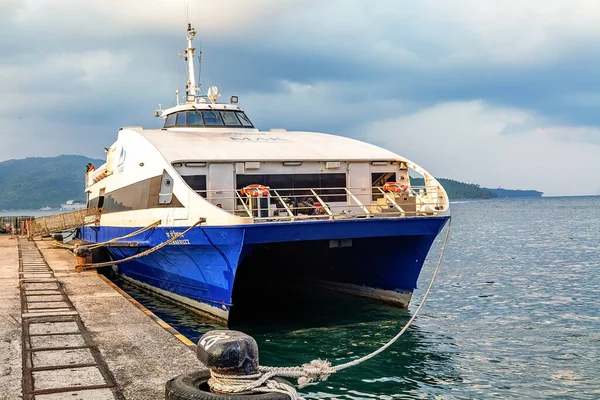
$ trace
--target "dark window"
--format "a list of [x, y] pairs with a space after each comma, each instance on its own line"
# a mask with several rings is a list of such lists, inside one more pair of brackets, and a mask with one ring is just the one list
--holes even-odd
[[254, 184], [267, 185], [266, 180], [266, 175], [237, 175], [237, 189], [241, 189], [246, 186]]
[[171, 127], [175, 126], [176, 117], [176, 113], [173, 113], [168, 115], [165, 121], [164, 127]]
[[200, 111], [190, 111], [188, 112], [187, 121], [187, 125], [190, 126], [203, 126], [203, 120], [202, 115]]
[[375, 202], [379, 198], [383, 198], [383, 195], [377, 187], [382, 187], [387, 182], [396, 182], [396, 172], [380, 172], [378, 173], [372, 173], [372, 194], [373, 194], [372, 198]]
[[346, 193], [344, 189], [346, 186], [346, 174], [342, 173], [338, 173], [334, 174], [320, 174], [320, 186], [321, 190], [317, 191], [317, 192], [324, 202], [342, 202], [346, 201]]
[[253, 125], [245, 113], [241, 112], [236, 112], [237, 116], [244, 127], [253, 127]]
[[176, 122], [176, 126], [186, 126], [186, 112], [179, 112], [177, 113]]
[[396, 182], [396, 173], [394, 172], [382, 172], [378, 173], [372, 173], [372, 186], [375, 187], [379, 187], [383, 186], [386, 182]]
[[299, 195], [300, 196], [313, 196], [310, 190], [302, 190], [288, 191], [284, 189], [313, 189], [326, 203], [331, 202], [346, 202], [346, 193], [344, 189], [346, 186], [346, 174], [342, 173], [336, 173], [334, 174], [301, 174], [237, 175], [236, 178], [237, 183], [236, 186], [239, 189], [252, 184], [259, 184], [268, 186], [272, 189], [276, 189], [281, 196]]
[[206, 194], [207, 184], [206, 175], [194, 175], [192, 176], [182, 176], [185, 182], [195, 191], [202, 196], [206, 198]]
[[224, 122], [226, 126], [241, 126], [240, 122], [233, 111], [221, 111], [220, 113]]
[[223, 122], [219, 113], [215, 111], [204, 111], [202, 112], [204, 119], [205, 125], [208, 126], [222, 126]]
[[[276, 175], [266, 175], [266, 185], [275, 189], [289, 189], [293, 188], [294, 184], [293, 175], [289, 174], [278, 174]], [[290, 192], [284, 191], [282, 192], [278, 190], [279, 194], [281, 195], [285, 194], [286, 195]]]

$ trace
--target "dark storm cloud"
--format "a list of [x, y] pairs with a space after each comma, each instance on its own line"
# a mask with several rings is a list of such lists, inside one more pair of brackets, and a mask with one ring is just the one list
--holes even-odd
[[[238, 95], [257, 126], [332, 132], [384, 143], [369, 126], [397, 118], [426, 115], [433, 118], [440, 104], [479, 101], [492, 108], [516, 110], [509, 115], [526, 114], [527, 118], [504, 121], [505, 113], [485, 112], [484, 121], [499, 119], [499, 136], [517, 136], [540, 132], [538, 139], [595, 145], [600, 143], [595, 127], [600, 125], [600, 69], [600, 58], [595, 50], [600, 43], [600, 15], [584, 1], [566, 8], [553, 1], [532, 0], [528, 8], [515, 1], [494, 4], [463, 0], [443, 2], [349, 1], [313, 2], [291, 0], [277, 3], [231, 0], [221, 5], [192, 3], [191, 19], [198, 29], [197, 46], [203, 50], [202, 77], [203, 88], [216, 83], [222, 90], [224, 99], [233, 94]], [[176, 52], [184, 48], [183, 6], [157, 1], [119, 3], [115, 0], [91, 1], [86, 3], [0, 0], [0, 122], [12, 130], [27, 129], [28, 151], [41, 155], [56, 155], [58, 146], [48, 143], [44, 134], [49, 127], [64, 144], [64, 150], [101, 157], [102, 147], [112, 142], [120, 125], [156, 126], [161, 122], [151, 116], [160, 102], [164, 108], [174, 105], [174, 89], [183, 87], [184, 67]], [[30, 155], [4, 146], [0, 158]], [[473, 108], [456, 106], [456, 110], [468, 116]], [[544, 8], [544, 12], [534, 13], [535, 5]]]

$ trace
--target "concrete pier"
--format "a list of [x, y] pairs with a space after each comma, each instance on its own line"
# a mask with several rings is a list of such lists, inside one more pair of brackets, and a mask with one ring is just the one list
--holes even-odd
[[19, 259], [18, 240], [0, 234], [0, 389], [0, 399], [18, 399], [53, 400], [65, 398], [86, 400], [123, 399], [160, 399], [164, 397], [164, 383], [174, 376], [202, 368], [194, 353], [193, 349], [158, 324], [94, 272], [75, 272], [75, 259], [67, 250], [53, 247], [50, 241], [29, 242], [21, 238], [21, 259]]

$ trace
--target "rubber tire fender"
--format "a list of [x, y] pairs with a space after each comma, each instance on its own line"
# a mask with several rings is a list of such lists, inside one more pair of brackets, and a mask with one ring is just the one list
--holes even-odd
[[288, 395], [280, 393], [266, 393], [246, 394], [230, 395], [215, 393], [211, 392], [208, 386], [208, 381], [210, 377], [210, 370], [202, 370], [178, 376], [168, 381], [165, 386], [165, 400], [291, 400]]

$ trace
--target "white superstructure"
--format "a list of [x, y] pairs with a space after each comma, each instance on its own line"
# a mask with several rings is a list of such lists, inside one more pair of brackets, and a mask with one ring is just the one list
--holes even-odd
[[[444, 215], [448, 212], [448, 198], [443, 188], [435, 178], [414, 163], [399, 155], [371, 144], [344, 137], [321, 133], [288, 131], [282, 129], [263, 131], [257, 130], [237, 102], [237, 97], [232, 97], [230, 103], [216, 103], [220, 92], [214, 87], [209, 88], [207, 95], [201, 96], [195, 76], [192, 41], [195, 35], [194, 29], [189, 25], [187, 31], [188, 47], [183, 55], [188, 65], [185, 102], [157, 113], [164, 119], [163, 129], [128, 127], [120, 129], [116, 142], [107, 149], [107, 163], [89, 174], [87, 184], [88, 206], [98, 206], [103, 210], [100, 224], [114, 226], [144, 226], [161, 218], [165, 225], [188, 226], [201, 218], [206, 218], [207, 225], [221, 225], [284, 221], [300, 221], [312, 218], [341, 218]], [[415, 173], [423, 177], [425, 184], [418, 187], [410, 183]], [[257, 192], [249, 193], [245, 187], [258, 187]], [[393, 188], [385, 183], [397, 182]]]

